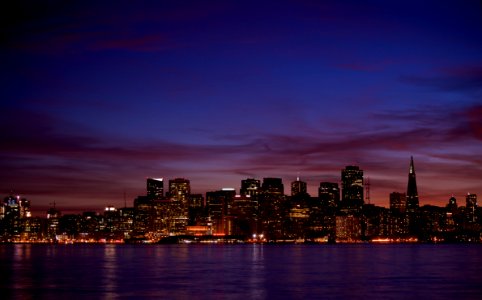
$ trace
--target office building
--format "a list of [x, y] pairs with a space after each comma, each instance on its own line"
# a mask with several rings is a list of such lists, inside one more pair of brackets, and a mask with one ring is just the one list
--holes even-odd
[[306, 194], [307, 192], [307, 183], [303, 181], [300, 180], [298, 176], [295, 182], [294, 180], [291, 184], [291, 196], [302, 195]]
[[359, 211], [364, 203], [363, 171], [357, 166], [348, 166], [341, 171], [342, 191], [342, 199], [341, 203], [342, 209]]
[[417, 188], [416, 177], [414, 165], [413, 157], [411, 157], [409, 172], [408, 178], [407, 193], [406, 198], [407, 196], [406, 207], [406, 211], [410, 213], [417, 211], [419, 207], [419, 200]]

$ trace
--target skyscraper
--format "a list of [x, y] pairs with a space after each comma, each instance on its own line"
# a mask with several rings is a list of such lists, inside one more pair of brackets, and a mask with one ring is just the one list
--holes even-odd
[[164, 195], [164, 191], [163, 178], [147, 178], [147, 183], [146, 181], [147, 189], [147, 195], [150, 199], [157, 200], [161, 199]]
[[363, 171], [357, 166], [348, 166], [343, 170], [341, 171], [342, 189], [342, 202], [341, 204], [342, 208], [352, 210], [360, 210], [364, 203]]
[[415, 170], [414, 166], [413, 157], [411, 157], [410, 167], [409, 172], [408, 179], [407, 192], [406, 211], [409, 212], [415, 212], [419, 207], [419, 201], [417, 189], [416, 178]]
[[340, 194], [339, 187], [337, 183], [327, 182], [320, 182], [319, 188], [318, 191], [318, 197], [321, 204], [324, 208], [334, 208], [338, 207], [340, 199]]
[[174, 200], [180, 201], [183, 205], [187, 207], [188, 205], [188, 200], [190, 193], [190, 182], [188, 179], [180, 178], [175, 178], [177, 179], [169, 180], [169, 197]]
[[281, 178], [263, 178], [262, 189], [265, 194], [269, 194], [284, 195], [284, 186]]
[[406, 210], [406, 204], [407, 198], [405, 193], [393, 192], [389, 195], [390, 209], [393, 212], [400, 213], [404, 213]]
[[476, 222], [477, 220], [476, 214], [477, 206], [477, 195], [468, 193], [466, 197], [466, 212], [467, 220], [470, 222]]
[[299, 194], [306, 194], [307, 192], [307, 183], [303, 181], [300, 181], [299, 177], [297, 177], [297, 180], [292, 182], [291, 185], [291, 196], [295, 196]]
[[248, 178], [246, 179], [241, 181], [241, 185], [240, 194], [244, 196], [247, 195], [253, 197], [258, 195], [260, 191], [260, 180], [252, 178]]

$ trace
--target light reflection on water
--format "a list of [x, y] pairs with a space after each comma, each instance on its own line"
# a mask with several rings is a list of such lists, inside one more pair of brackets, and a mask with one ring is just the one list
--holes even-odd
[[38, 245], [0, 245], [0, 298], [31, 298], [40, 299], [63, 298], [85, 298], [106, 299], [129, 298], [209, 299], [248, 299], [364, 298], [397, 298], [482, 299], [482, 245], [272, 245]]

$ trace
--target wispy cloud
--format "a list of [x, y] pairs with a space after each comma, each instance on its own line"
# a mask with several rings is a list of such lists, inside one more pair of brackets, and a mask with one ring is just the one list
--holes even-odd
[[403, 82], [422, 87], [429, 88], [441, 91], [480, 91], [482, 88], [482, 66], [464, 66], [466, 67], [446, 68], [438, 71], [436, 74], [423, 76], [419, 75], [411, 75], [401, 76], [400, 79]]
[[[5, 194], [12, 187], [18, 186], [36, 195], [71, 195], [78, 198], [119, 199], [119, 181], [130, 190], [142, 192], [143, 183], [136, 189], [132, 182], [142, 183], [143, 176], [179, 176], [190, 171], [189, 166], [197, 170], [196, 180], [204, 177], [203, 182], [192, 183], [214, 188], [224, 183], [219, 174], [232, 178], [236, 174], [242, 177], [290, 176], [300, 171], [311, 181], [326, 178], [333, 180], [339, 177], [339, 170], [348, 164], [360, 164], [373, 179], [375, 198], [383, 199], [390, 190], [404, 188], [407, 161], [393, 161], [391, 153], [406, 153], [407, 159], [413, 153], [423, 157], [418, 160], [421, 173], [430, 178], [432, 183], [425, 181], [428, 188], [442, 174], [455, 172], [458, 181], [463, 180], [470, 182], [481, 175], [481, 162], [477, 155], [470, 155], [470, 151], [482, 151], [480, 135], [481, 106], [473, 106], [446, 113], [440, 111], [384, 112], [376, 114], [380, 126], [389, 122], [384, 118], [411, 123], [413, 119], [426, 119], [422, 124], [412, 123], [410, 127], [395, 128], [388, 125], [387, 130], [366, 130], [336, 137], [315, 136], [312, 132], [294, 134], [254, 134], [236, 135], [236, 142], [209, 144], [189, 144], [158, 140], [129, 142], [112, 139], [50, 115], [23, 111], [22, 116], [30, 122], [17, 122], [12, 113], [1, 120], [1, 133], [6, 142], [0, 151], [2, 165], [12, 172], [4, 172], [0, 177]], [[464, 152], [457, 152], [453, 145], [463, 145], [470, 142], [472, 147]], [[423, 149], [441, 148], [439, 154]], [[62, 128], [67, 127], [76, 129], [62, 134]], [[392, 185], [383, 177], [396, 178]], [[437, 186], [432, 188], [441, 190], [453, 188]], [[449, 160], [459, 160], [458, 164], [452, 164]]]

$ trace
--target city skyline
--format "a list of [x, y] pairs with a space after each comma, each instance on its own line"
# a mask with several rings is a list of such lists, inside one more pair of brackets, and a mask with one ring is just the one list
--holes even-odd
[[307, 183], [307, 192], [316, 197], [320, 181], [341, 183], [340, 171], [347, 166], [359, 166], [370, 181], [370, 203], [388, 207], [390, 192], [407, 193], [408, 158], [415, 157], [419, 204], [445, 205], [452, 194], [458, 199], [469, 193], [482, 195], [482, 39], [481, 1], [435, 1], [392, 3], [380, 1], [296, 1], [230, 2], [170, 1], [135, 3], [121, 1], [96, 3], [28, 2], [13, 5], [1, 13], [2, 103], [0, 163], [4, 171], [0, 176], [0, 195], [18, 194], [35, 203], [34, 207], [47, 207], [54, 202], [65, 211], [104, 207], [108, 204], [120, 207], [145, 192], [145, 178], [186, 178], [191, 181], [192, 193], [204, 193], [226, 187], [239, 189], [241, 180], [248, 178], [278, 177], [283, 179], [286, 195], [290, 183], [298, 177]]
[[[128, 199], [124, 193], [123, 206], [110, 203], [100, 203], [97, 207], [65, 206], [66, 213], [79, 213], [89, 211], [102, 211], [107, 207], [132, 207], [137, 198], [146, 196], [151, 199], [164, 200], [170, 199], [181, 200], [187, 203], [187, 198], [194, 198], [199, 195], [202, 199], [209, 194], [227, 190], [234, 195], [248, 195], [252, 197], [258, 194], [262, 189], [269, 190], [271, 185], [276, 190], [280, 189], [279, 194], [288, 197], [306, 193], [310, 197], [330, 206], [324, 196], [330, 190], [337, 190], [338, 196], [330, 199], [339, 199], [333, 204], [342, 208], [349, 209], [361, 208], [363, 204], [371, 204], [381, 207], [392, 208], [392, 197], [395, 193], [403, 196], [408, 211], [416, 210], [419, 206], [428, 205], [444, 207], [457, 199], [471, 195], [477, 197], [477, 193], [469, 192], [459, 195], [451, 194], [449, 200], [440, 204], [428, 203], [419, 204], [414, 162], [411, 156], [407, 183], [405, 191], [391, 191], [386, 203], [372, 203], [370, 194], [371, 184], [363, 175], [364, 170], [357, 166], [347, 166], [341, 170], [341, 178], [332, 182], [325, 181], [319, 182], [316, 188], [317, 194], [309, 193], [307, 182], [298, 176], [294, 180], [287, 182], [280, 177], [244, 178], [239, 180], [239, 186], [229, 186], [221, 187], [200, 193], [191, 191], [192, 187], [190, 179], [178, 177], [171, 178], [145, 178], [145, 189], [139, 194]], [[32, 210], [33, 216], [43, 216], [48, 207], [44, 206], [33, 206]], [[12, 191], [6, 197], [32, 201], [24, 196]], [[49, 203], [48, 210], [55, 209], [58, 204], [54, 201]], [[165, 179], [167, 184], [165, 190], [164, 183]]]

